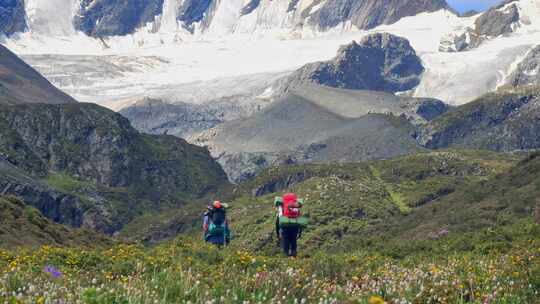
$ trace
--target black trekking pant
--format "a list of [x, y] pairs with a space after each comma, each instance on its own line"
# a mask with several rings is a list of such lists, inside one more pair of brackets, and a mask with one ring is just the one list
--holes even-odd
[[284, 227], [280, 229], [281, 231], [281, 239], [283, 252], [284, 252], [286, 256], [295, 257], [297, 254], [297, 240], [299, 236], [299, 230], [301, 230], [297, 227]]

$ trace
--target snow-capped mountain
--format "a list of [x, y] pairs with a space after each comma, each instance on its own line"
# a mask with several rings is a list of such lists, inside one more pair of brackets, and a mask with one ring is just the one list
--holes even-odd
[[[305, 29], [322, 32], [337, 28], [348, 28], [369, 29], [382, 24], [391, 24], [404, 17], [449, 8], [445, 0], [393, 0], [389, 1], [367, 0], [133, 0], [125, 1], [103, 0], [7, 0], [0, 3], [0, 8], [7, 22], [19, 24], [20, 16], [26, 14], [27, 28], [31, 31], [47, 32], [54, 35], [80, 31], [90, 36], [99, 37], [120, 36], [134, 33], [143, 29], [161, 33], [175, 31], [198, 35], [203, 34], [218, 35], [236, 33], [249, 33], [279, 29], [301, 31]], [[20, 26], [0, 28], [0, 30], [9, 35], [22, 31], [26, 26]]]
[[[438, 99], [453, 105], [466, 103], [509, 82], [512, 74], [534, 46], [540, 42], [540, 0], [521, 0], [507, 1], [485, 13], [466, 17], [457, 16], [443, 0], [390, 1], [352, 0], [154, 0], [150, 1], [70, 0], [25, 0], [0, 1], [0, 13], [12, 18], [0, 28], [7, 36], [0, 40], [48, 78], [54, 84], [81, 101], [96, 102], [117, 110], [125, 109], [146, 99], [171, 104], [196, 104], [210, 113], [237, 118], [229, 112], [238, 110], [238, 101], [251, 110], [242, 112], [248, 115], [270, 103], [275, 96], [274, 83], [305, 65], [332, 59], [341, 46], [360, 41], [368, 34], [386, 32], [407, 39], [421, 61], [424, 69], [418, 85], [397, 94]], [[451, 37], [461, 37], [465, 32], [465, 41], [471, 45], [458, 52], [447, 52], [442, 47], [452, 45]], [[471, 43], [469, 33], [478, 33], [480, 43]], [[24, 17], [21, 25], [21, 6]], [[485, 29], [499, 29], [491, 33]]]
[[[176, 92], [171, 87], [181, 84], [265, 73], [282, 73], [294, 70], [305, 64], [332, 58], [340, 47], [373, 32], [388, 32], [408, 39], [424, 63], [426, 71], [420, 85], [412, 92], [415, 96], [439, 98], [450, 104], [462, 104], [502, 84], [521, 58], [539, 41], [540, 17], [540, 0], [507, 1], [483, 14], [467, 17], [458, 17], [443, 0], [387, 1], [363, 0], [156, 0], [149, 1], [73, 0], [7, 0], [0, 2], [0, 31], [9, 36], [2, 42], [31, 63], [55, 84], [83, 101], [106, 103], [114, 108], [120, 108], [141, 97], [164, 97], [184, 102], [213, 100], [224, 96], [214, 94], [200, 98]], [[253, 86], [264, 92], [267, 80]], [[458, 55], [444, 53], [452, 50], [471, 51]]]

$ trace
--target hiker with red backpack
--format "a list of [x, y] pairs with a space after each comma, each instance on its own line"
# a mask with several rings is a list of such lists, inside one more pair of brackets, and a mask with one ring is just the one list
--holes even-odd
[[223, 246], [229, 244], [230, 240], [230, 232], [228, 220], [226, 216], [226, 212], [227, 204], [224, 204], [219, 201], [215, 201], [207, 207], [207, 211], [204, 213], [203, 220], [203, 236], [205, 241], [214, 245]]
[[292, 193], [288, 193], [281, 197], [275, 197], [275, 206], [277, 207], [276, 230], [277, 235], [280, 240], [282, 249], [286, 256], [291, 257], [296, 257], [297, 253], [297, 241], [301, 236], [302, 230], [307, 224], [307, 220], [305, 217], [301, 217], [300, 209], [303, 205], [303, 201], [297, 198], [296, 194]]

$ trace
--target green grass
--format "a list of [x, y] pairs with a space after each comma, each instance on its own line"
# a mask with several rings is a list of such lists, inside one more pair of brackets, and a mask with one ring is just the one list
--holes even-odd
[[78, 229], [73, 229], [57, 224], [46, 218], [36, 209], [27, 205], [18, 198], [10, 196], [0, 196], [0, 217], [2, 220], [0, 223], [0, 248], [14, 248], [18, 247], [31, 248], [46, 244], [51, 245], [77, 245], [87, 247], [111, 245], [112, 240], [93, 231]]
[[395, 205], [397, 206], [401, 213], [406, 214], [410, 213], [411, 212], [411, 208], [409, 207], [407, 203], [405, 203], [400, 193], [394, 191], [391, 186], [387, 184], [382, 180], [380, 171], [376, 168], [373, 166], [369, 166], [371, 173], [375, 179], [383, 184], [386, 191], [387, 191]]
[[[61, 301], [72, 303], [181, 303], [323, 303], [392, 303], [403, 302], [426, 303], [485, 303], [485, 298], [490, 297], [490, 303], [538, 303], [537, 295], [540, 290], [540, 240], [536, 234], [517, 241], [512, 248], [504, 252], [493, 249], [483, 254], [469, 253], [423, 256], [414, 255], [399, 260], [364, 251], [352, 251], [345, 254], [331, 254], [314, 251], [310, 257], [304, 255], [298, 259], [290, 259], [227, 247], [221, 250], [187, 238], [180, 238], [153, 248], [121, 245], [99, 250], [87, 250], [46, 246], [36, 250], [13, 252], [0, 250], [0, 301], [22, 303], [55, 303]], [[44, 266], [52, 266], [63, 274], [59, 277], [53, 277], [44, 270]]]
[[63, 191], [74, 194], [97, 189], [94, 183], [87, 181], [81, 181], [74, 178], [68, 174], [63, 172], [61, 173], [52, 173], [48, 175], [45, 179], [45, 183], [52, 187], [57, 189]]

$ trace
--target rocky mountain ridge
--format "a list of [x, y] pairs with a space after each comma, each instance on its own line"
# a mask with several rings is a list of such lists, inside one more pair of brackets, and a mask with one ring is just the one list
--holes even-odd
[[514, 32], [519, 25], [521, 18], [519, 10], [514, 1], [505, 1], [505, 2], [481, 14], [475, 21], [474, 26], [466, 29], [464, 33], [459, 34], [451, 33], [442, 39], [439, 50], [445, 52], [458, 52], [470, 50], [476, 48], [484, 42], [497, 37], [508, 35]]
[[303, 85], [313, 83], [337, 88], [391, 92], [409, 91], [420, 83], [420, 77], [424, 70], [422, 63], [415, 51], [410, 45], [408, 40], [388, 33], [376, 33], [365, 37], [358, 43], [354, 41], [347, 45], [342, 46], [332, 60], [325, 62], [307, 64], [276, 84], [277, 95], [283, 94]]
[[[144, 1], [138, 0], [117, 1], [103, 0], [80, 0], [74, 4], [77, 11], [71, 16], [62, 16], [63, 19], [71, 20], [74, 28], [65, 30], [77, 30], [94, 37], [104, 37], [130, 35], [145, 27], [154, 32], [160, 31], [161, 27], [173, 25], [174, 30], [192, 34], [206, 32], [244, 32], [259, 29], [285, 29], [294, 30], [305, 27], [313, 28], [317, 31], [324, 31], [346, 24], [362, 29], [370, 29], [382, 24], [391, 24], [406, 16], [411, 16], [424, 12], [431, 12], [443, 9], [450, 9], [445, 0], [417, 0], [411, 1], [391, 0], [384, 3], [373, 0], [259, 0], [250, 2], [229, 0], [218, 1], [210, 0], [197, 1], [161, 0]], [[26, 30], [25, 22], [26, 16], [23, 0], [3, 0], [0, 4], [4, 24], [0, 24], [0, 31], [8, 35]], [[53, 5], [64, 5], [71, 8], [73, 3], [61, 0]], [[46, 4], [37, 3], [37, 8], [43, 5], [45, 11], [50, 11]], [[32, 24], [28, 27], [32, 30]]]
[[[77, 104], [55, 105], [36, 104], [0, 107], [1, 127], [0, 151], [5, 161], [20, 170], [25, 178], [1, 181], [7, 194], [19, 195], [46, 215], [57, 214], [54, 218], [63, 223], [93, 228], [109, 233], [116, 231], [140, 212], [145, 205], [160, 204], [179, 204], [202, 196], [226, 182], [226, 176], [204, 148], [195, 147], [178, 138], [171, 136], [154, 136], [139, 134], [126, 119], [113, 112], [92, 104]], [[118, 213], [118, 206], [131, 206], [132, 210], [124, 214]], [[42, 179], [41, 185], [34, 186], [25, 179]], [[49, 204], [60, 204], [51, 206], [43, 203], [47, 196]], [[66, 203], [70, 208], [60, 206]]]
[[419, 138], [421, 144], [432, 149], [452, 147], [493, 150], [498, 151], [530, 150], [540, 148], [540, 126], [539, 122], [540, 114], [540, 88], [536, 86], [527, 86], [516, 88], [503, 88], [496, 92], [488, 94], [477, 100], [463, 106], [458, 107], [435, 119], [423, 129]]
[[73, 103], [77, 102], [73, 98], [56, 88], [46, 79], [12, 52], [2, 45], [0, 45], [0, 104], [42, 103], [58, 104], [65, 103]]
[[289, 93], [260, 112], [241, 120], [227, 122], [205, 132], [191, 141], [209, 147], [213, 156], [217, 158], [228, 174], [230, 179], [236, 182], [242, 181], [255, 175], [262, 169], [277, 164], [314, 162], [318, 163], [339, 162], [350, 162], [370, 159], [387, 158], [423, 150], [414, 140], [414, 124], [423, 124], [447, 111], [448, 107], [438, 100], [400, 97], [384, 92], [345, 90], [316, 85], [305, 85]]
[[74, 17], [73, 22], [75, 29], [79, 30], [90, 36], [102, 37], [104, 36], [125, 35], [133, 33], [136, 29], [144, 26], [148, 23], [154, 22], [156, 17], [162, 15], [164, 0], [153, 0], [149, 1], [143, 0], [116, 1], [112, 0], [82, 0], [80, 4], [80, 10]]
[[4, 34], [8, 36], [25, 31], [27, 28], [26, 21], [26, 17], [24, 4], [24, 0], [2, 0], [0, 3], [0, 34]]
[[536, 85], [540, 85], [540, 45], [531, 49], [524, 59], [518, 64], [516, 68], [509, 77], [507, 83], [512, 86], [519, 87], [517, 86]]

